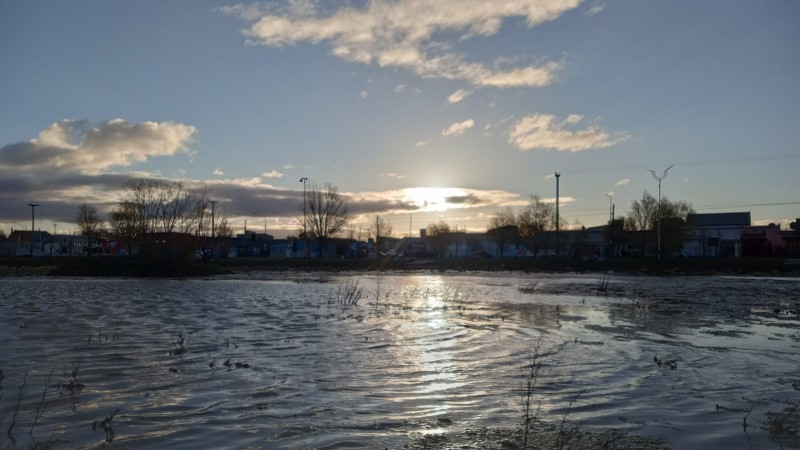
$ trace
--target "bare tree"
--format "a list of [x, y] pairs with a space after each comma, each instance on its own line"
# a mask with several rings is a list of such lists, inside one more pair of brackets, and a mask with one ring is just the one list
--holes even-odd
[[506, 243], [518, 241], [520, 237], [518, 222], [518, 217], [509, 206], [503, 211], [502, 211], [491, 218], [488, 226], [487, 233], [490, 237], [498, 243], [500, 259], [504, 257], [504, 251]]
[[442, 220], [437, 223], [428, 224], [427, 231], [428, 238], [434, 243], [438, 257], [442, 258], [446, 249], [452, 242], [454, 238], [452, 230], [448, 224]]
[[[556, 219], [555, 208], [553, 204], [542, 200], [537, 194], [531, 196], [528, 206], [518, 215], [517, 222], [520, 234], [532, 247], [535, 255], [538, 251], [539, 247], [543, 244], [544, 232], [556, 229]], [[560, 224], [563, 229], [566, 225], [566, 221], [560, 217]]]
[[645, 190], [641, 200], [636, 200], [632, 203], [630, 212], [625, 219], [625, 229], [629, 231], [643, 231], [652, 230], [657, 219], [658, 203], [657, 199]]
[[109, 222], [112, 230], [119, 238], [125, 242], [129, 256], [135, 253], [137, 240], [140, 236], [139, 218], [140, 210], [137, 204], [129, 202], [121, 202], [113, 209], [110, 214]]
[[307, 192], [306, 201], [307, 212], [306, 221], [308, 234], [316, 238], [320, 245], [319, 257], [322, 258], [326, 241], [344, 229], [348, 220], [348, 211], [343, 198], [335, 186], [325, 182], [324, 186], [312, 185]]
[[668, 250], [674, 251], [679, 250], [682, 244], [683, 225], [688, 215], [694, 213], [692, 205], [683, 201], [671, 202], [666, 197], [662, 197], [660, 205], [657, 199], [645, 190], [641, 200], [636, 200], [632, 203], [630, 213], [625, 217], [624, 230], [639, 232], [642, 239], [642, 249], [643, 253], [647, 244], [647, 231], [655, 230], [660, 217], [662, 224], [662, 239], [665, 243]]
[[555, 209], [553, 204], [542, 201], [538, 194], [535, 194], [530, 196], [530, 201], [528, 205], [517, 217], [517, 224], [520, 229], [520, 234], [525, 237], [532, 237], [541, 232], [555, 229]]
[[391, 235], [393, 230], [391, 225], [385, 220], [379, 216], [376, 216], [376, 220], [368, 229], [367, 234], [375, 236], [375, 242], [376, 248], [380, 249], [380, 237], [387, 237]]
[[87, 236], [88, 245], [87, 252], [87, 256], [91, 254], [92, 239], [97, 233], [102, 226], [103, 222], [98, 213], [96, 208], [85, 203], [79, 205], [76, 220], [76, 224], [81, 231], [81, 233]]
[[118, 235], [127, 241], [132, 253], [144, 250], [149, 256], [153, 257], [164, 267], [170, 267], [176, 257], [186, 259], [196, 252], [196, 239], [187, 239], [187, 235], [202, 233], [208, 222], [208, 189], [204, 187], [196, 190], [186, 188], [183, 183], [156, 179], [138, 178], [130, 180], [123, 185], [124, 196], [111, 213], [111, 225]]

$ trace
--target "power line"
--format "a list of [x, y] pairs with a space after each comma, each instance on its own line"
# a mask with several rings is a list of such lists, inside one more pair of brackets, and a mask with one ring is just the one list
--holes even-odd
[[[691, 166], [732, 163], [746, 163], [756, 161], [791, 159], [800, 158], [800, 154], [796, 153], [781, 153], [768, 155], [733, 158], [722, 158], [714, 159], [675, 161], [675, 166]], [[625, 170], [648, 170], [649, 165], [630, 165], [626, 166], [614, 166], [568, 169], [562, 172], [572, 174], [602, 172]], [[526, 173], [517, 175], [512, 177], [529, 177], [532, 175], [546, 176], [551, 174], [550, 170], [536, 173]], [[496, 179], [502, 177], [493, 177], [490, 179]], [[509, 178], [506, 175], [501, 178]]]

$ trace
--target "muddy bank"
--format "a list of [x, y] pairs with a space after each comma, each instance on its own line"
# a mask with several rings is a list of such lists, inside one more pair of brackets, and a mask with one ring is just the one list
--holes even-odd
[[721, 275], [784, 276], [800, 277], [800, 265], [788, 264], [778, 259], [723, 259], [706, 260], [684, 258], [664, 261], [625, 259], [614, 259], [601, 261], [521, 259], [405, 259], [401, 258], [349, 260], [339, 259], [294, 259], [238, 258], [204, 262], [199, 260], [184, 264], [155, 265], [151, 261], [141, 258], [99, 256], [88, 258], [10, 258], [0, 259], [0, 276], [92, 276], [117, 277], [198, 277], [258, 271], [273, 272], [390, 272], [415, 273], [472, 272], [567, 273], [611, 273], [633, 275], [656, 275], [663, 276], [702, 275], [706, 276]]

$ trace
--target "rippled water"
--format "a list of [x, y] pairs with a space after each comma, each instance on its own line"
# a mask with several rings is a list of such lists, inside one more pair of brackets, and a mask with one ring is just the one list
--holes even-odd
[[[483, 426], [512, 430], [519, 425], [521, 374], [537, 339], [543, 338], [544, 365], [536, 397], [544, 419], [558, 421], [574, 399], [569, 418], [590, 431], [610, 428], [661, 439], [674, 449], [800, 448], [791, 408], [800, 404], [800, 279], [780, 279], [527, 275], [318, 275], [289, 279], [266, 274], [248, 279], [170, 280], [68, 279], [0, 279], [0, 363], [4, 376], [0, 406], [0, 447], [28, 448], [30, 436], [55, 448], [374, 448], [399, 448], [429, 435], [460, 436], [468, 427]], [[339, 304], [344, 283], [357, 283], [362, 296], [355, 305]], [[115, 439], [108, 444], [100, 421], [119, 410], [109, 423]], [[676, 363], [676, 369], [654, 363], [654, 358]], [[30, 434], [37, 409], [41, 416]], [[10, 437], [5, 432], [16, 418]]]

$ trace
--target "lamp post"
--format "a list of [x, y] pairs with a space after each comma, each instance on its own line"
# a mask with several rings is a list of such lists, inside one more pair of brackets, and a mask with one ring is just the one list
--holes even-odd
[[306, 221], [306, 187], [309, 180], [307, 177], [302, 177], [299, 181], [303, 183], [303, 230], [304, 244], [306, 255], [307, 260], [310, 256], [308, 246], [307, 232]]
[[657, 248], [657, 257], [660, 262], [661, 258], [661, 217], [662, 213], [661, 196], [661, 181], [667, 177], [667, 173], [669, 169], [673, 167], [671, 164], [663, 173], [660, 177], [656, 175], [656, 172], [648, 169], [652, 174], [653, 178], [658, 181], [658, 203], [657, 207], [658, 223], [658, 229], [657, 233], [658, 237]]
[[559, 204], [559, 195], [560, 173], [555, 171], [556, 183], [556, 225], [555, 248], [555, 255], [557, 260], [559, 257], [559, 237], [560, 227]]
[[[267, 232], [267, 217], [268, 216], [264, 215], [264, 233], [266, 236]], [[260, 216], [261, 214], [257, 212], [253, 211], [251, 213], [257, 216]]]
[[215, 239], [215, 206], [217, 202], [216, 200], [210, 200], [209, 202], [211, 203], [212, 209], [212, 259], [215, 254], [216, 250]]
[[37, 207], [41, 205], [37, 204], [30, 203], [27, 205], [31, 207], [31, 230], [30, 251], [30, 255], [33, 256], [34, 252], [34, 234], [35, 226], [34, 213], [35, 207]]
[[610, 214], [609, 229], [609, 255], [613, 254], [613, 225], [614, 219], [613, 206], [612, 197], [610, 193], [605, 193], [603, 194], [609, 198], [609, 205], [610, 209], [609, 210]]

